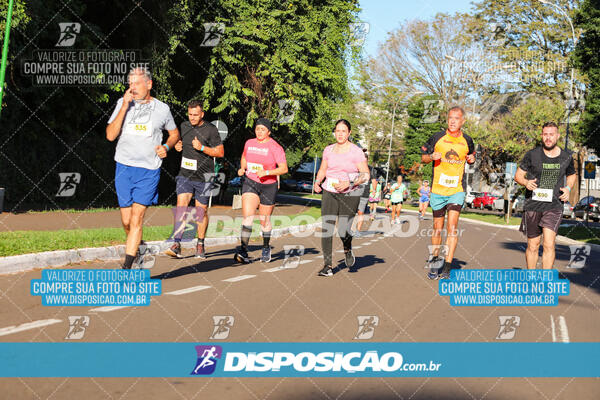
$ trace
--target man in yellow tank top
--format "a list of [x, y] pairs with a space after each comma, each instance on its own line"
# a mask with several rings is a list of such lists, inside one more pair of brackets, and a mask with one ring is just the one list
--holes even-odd
[[[433, 174], [430, 203], [433, 211], [433, 218], [434, 232], [432, 236], [433, 251], [428, 262], [429, 272], [427, 276], [431, 279], [448, 279], [451, 265], [458, 240], [457, 227], [461, 209], [464, 202], [466, 189], [465, 176], [465, 163], [471, 164], [475, 162], [475, 151], [472, 138], [460, 131], [465, 121], [465, 111], [459, 107], [452, 107], [448, 113], [448, 129], [435, 134], [421, 147], [422, 153], [422, 162], [426, 164], [433, 162]], [[441, 235], [444, 226], [446, 211], [448, 212], [447, 235], [446, 243], [447, 247], [447, 253], [445, 259], [440, 257]]]

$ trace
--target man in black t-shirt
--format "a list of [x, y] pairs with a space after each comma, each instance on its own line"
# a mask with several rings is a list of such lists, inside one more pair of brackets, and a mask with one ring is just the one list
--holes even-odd
[[[548, 122], [542, 127], [542, 145], [526, 153], [521, 162], [515, 176], [515, 181], [527, 189], [520, 231], [526, 235], [528, 244], [526, 252], [526, 261], [528, 269], [535, 269], [538, 261], [540, 244], [543, 233], [543, 248], [542, 265], [544, 269], [552, 269], [555, 259], [555, 240], [562, 217], [563, 203], [569, 199], [570, 192], [576, 181], [575, 170], [571, 153], [560, 148], [557, 144], [560, 135], [556, 123]], [[562, 186], [564, 181], [566, 176], [566, 186]]]
[[[208, 224], [207, 207], [210, 193], [214, 183], [215, 175], [214, 157], [224, 157], [224, 148], [217, 129], [214, 125], [203, 120], [204, 112], [200, 100], [193, 100], [188, 103], [188, 121], [181, 123], [181, 140], [174, 146], [177, 151], [182, 152], [182, 156], [180, 172], [176, 178], [177, 210], [175, 214], [176, 226], [181, 226], [184, 219], [185, 212], [192, 198], [195, 198], [198, 240], [196, 248], [196, 257], [205, 259], [204, 240]], [[174, 243], [165, 253], [173, 257], [178, 257], [182, 254], [180, 242], [183, 234], [183, 229], [175, 229]]]

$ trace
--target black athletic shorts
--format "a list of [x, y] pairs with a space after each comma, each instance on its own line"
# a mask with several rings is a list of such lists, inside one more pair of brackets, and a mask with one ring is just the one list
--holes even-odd
[[270, 184], [263, 184], [250, 179], [246, 177], [243, 184], [242, 189], [242, 194], [247, 193], [253, 193], [259, 196], [260, 204], [265, 205], [274, 205], [278, 189], [277, 186], [277, 182]]
[[392, 200], [391, 205], [393, 206], [398, 205], [402, 205], [403, 203], [403, 201], [397, 202], [393, 202]]
[[521, 224], [519, 230], [527, 236], [527, 238], [535, 238], [543, 234], [543, 228], [547, 228], [557, 233], [562, 219], [562, 209], [551, 209], [544, 211], [525, 211], [523, 212]]

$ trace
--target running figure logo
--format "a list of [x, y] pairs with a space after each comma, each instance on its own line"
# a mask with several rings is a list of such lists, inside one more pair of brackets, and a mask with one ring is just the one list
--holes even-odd
[[500, 326], [498, 334], [496, 338], [498, 340], [509, 340], [514, 338], [517, 329], [520, 325], [520, 316], [499, 316]]
[[591, 245], [569, 245], [570, 249], [571, 255], [569, 263], [566, 268], [570, 268], [579, 269], [584, 267], [586, 263], [587, 257], [589, 257], [591, 253]]
[[357, 23], [349, 23], [350, 37], [350, 46], [361, 46], [364, 44], [366, 37], [370, 30], [370, 24], [366, 22], [361, 22]]
[[358, 330], [356, 335], [353, 339], [360, 340], [367, 340], [372, 338], [374, 334], [375, 328], [378, 324], [379, 320], [378, 316], [357, 316], [358, 322]]
[[65, 338], [67, 340], [75, 340], [82, 339], [85, 333], [86, 328], [89, 326], [89, 322], [90, 320], [89, 316], [69, 316], [69, 330]]
[[[194, 240], [196, 236], [197, 226], [197, 222], [200, 218], [204, 219], [204, 212], [203, 208], [199, 207], [199, 212], [196, 207], [183, 207], [173, 207], [174, 219], [174, 223], [173, 232], [167, 240], [167, 242], [172, 242], [176, 238], [180, 238], [181, 241], [186, 242], [190, 242]], [[203, 215], [196, 215], [200, 212]]]
[[223, 340], [228, 338], [230, 331], [233, 326], [235, 320], [233, 316], [213, 316], [214, 327], [212, 335], [211, 334], [210, 339], [219, 340]]
[[55, 46], [56, 47], [70, 47], [74, 45], [77, 36], [80, 32], [81, 25], [78, 23], [66, 22], [68, 23], [59, 23], [60, 34], [59, 39]]
[[280, 269], [292, 269], [297, 268], [300, 262], [300, 258], [304, 255], [305, 251], [305, 247], [302, 245], [283, 245], [284, 255], [284, 261]]
[[78, 184], [80, 183], [81, 177], [81, 173], [74, 173], [68, 172], [70, 173], [59, 173], [59, 177], [60, 183], [59, 189], [55, 197], [70, 197], [74, 195]]
[[215, 370], [217, 365], [217, 359], [220, 359], [222, 356], [222, 347], [217, 345], [213, 346], [200, 345], [195, 347], [198, 357], [196, 365], [194, 369], [190, 375], [208, 375], [212, 374]]
[[203, 47], [212, 47], [217, 46], [223, 33], [225, 29], [225, 25], [222, 23], [204, 23], [204, 29], [205, 33], [204, 38], [200, 46]]
[[424, 103], [424, 109], [423, 114], [421, 119], [421, 123], [430, 124], [437, 123], [440, 117], [440, 112], [444, 105], [444, 101], [440, 100], [424, 100], [423, 105]]
[[298, 100], [288, 100], [282, 99], [278, 100], [279, 112], [278, 117], [276, 121], [281, 124], [288, 124], [292, 123], [295, 117], [295, 113], [299, 108], [299, 104]]
[[511, 30], [511, 23], [502, 24], [494, 22], [488, 25], [488, 40], [491, 46], [495, 47], [499, 47], [504, 46], [508, 39], [508, 35]]

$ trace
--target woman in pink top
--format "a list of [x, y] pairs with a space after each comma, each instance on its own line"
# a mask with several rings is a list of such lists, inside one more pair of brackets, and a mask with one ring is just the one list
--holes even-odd
[[324, 260], [324, 268], [319, 272], [319, 276], [332, 276], [332, 242], [336, 221], [339, 221], [338, 232], [343, 244], [345, 255], [345, 264], [349, 267], [353, 267], [355, 260], [351, 247], [352, 237], [350, 230], [355, 215], [357, 211], [361, 193], [359, 186], [368, 181], [370, 175], [366, 159], [362, 150], [354, 144], [348, 141], [351, 131], [351, 124], [347, 121], [342, 119], [336, 122], [334, 132], [336, 143], [326, 147], [323, 153], [322, 162], [315, 181], [315, 193], [323, 191], [321, 207], [322, 223], [322, 245]]
[[243, 218], [241, 234], [241, 246], [234, 256], [237, 263], [249, 263], [248, 250], [248, 244], [252, 231], [252, 225], [257, 208], [258, 208], [263, 238], [262, 262], [271, 262], [270, 238], [271, 234], [271, 224], [270, 217], [273, 211], [278, 188], [277, 177], [286, 174], [288, 170], [284, 149], [271, 137], [271, 122], [265, 118], [258, 118], [255, 124], [255, 130], [256, 138], [248, 140], [245, 144], [240, 163], [241, 167], [238, 171], [238, 176], [245, 176], [242, 188], [242, 210]]

